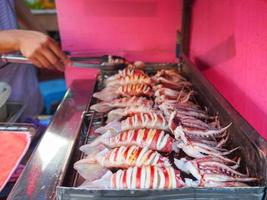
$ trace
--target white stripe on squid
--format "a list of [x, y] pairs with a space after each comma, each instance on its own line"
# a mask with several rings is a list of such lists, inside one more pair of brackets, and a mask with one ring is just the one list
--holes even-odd
[[148, 133], [148, 135], [146, 140], [147, 146], [150, 146], [152, 142], [154, 137], [157, 130], [155, 129], [150, 129]]
[[122, 134], [122, 141], [125, 141], [127, 136], [127, 132], [124, 132], [124, 134]]
[[152, 117], [152, 122], [151, 120], [152, 127], [158, 127], [156, 126], [157, 122], [157, 115], [152, 113], [152, 114], [149, 115]]
[[163, 171], [163, 169], [161, 168], [156, 168], [158, 169], [159, 177], [159, 187], [157, 188], [162, 189], [164, 189], [165, 181], [165, 177]]
[[115, 160], [114, 161], [116, 165], [121, 165], [125, 163], [125, 159], [123, 155], [124, 155], [124, 153], [127, 149], [127, 147], [123, 146], [122, 145], [119, 149], [117, 156], [117, 159]]
[[135, 150], [136, 150], [135, 146], [130, 146], [128, 151], [126, 157], [127, 162], [130, 163], [131, 160], [132, 162], [132, 155]]
[[128, 136], [126, 141], [130, 142], [130, 140], [131, 142], [134, 134], [134, 130], [130, 130], [129, 132], [128, 130]]
[[145, 184], [147, 176], [146, 178], [146, 169], [147, 168], [143, 167], [141, 169], [141, 175], [140, 180], [141, 178], [140, 183], [140, 187], [141, 189], [145, 188]]
[[150, 181], [153, 181], [153, 189], [158, 189], [159, 181], [159, 174], [158, 170], [159, 168], [154, 167], [154, 177], [151, 177], [152, 180]]
[[136, 189], [136, 183], [137, 173], [137, 169], [138, 168], [134, 167], [132, 173], [132, 180], [131, 187], [132, 189]]
[[120, 189], [120, 181], [122, 173], [122, 170], [120, 170], [116, 172], [116, 178], [115, 187], [116, 189]]
[[160, 147], [163, 142], [164, 134], [163, 130], [160, 134], [160, 136], [158, 138], [157, 145], [157, 149], [162, 149]]
[[144, 160], [144, 155], [147, 153], [148, 149], [146, 146], [145, 148], [143, 148], [138, 156], [137, 160], [136, 161], [136, 166], [141, 166], [145, 163], [143, 162]]
[[161, 143], [159, 144], [158, 149], [160, 150], [164, 148], [165, 147], [170, 136], [168, 134], [164, 134], [164, 132], [162, 131], [164, 135], [164, 138], [163, 138]]
[[124, 188], [123, 179], [125, 175], [126, 177], [126, 170], [123, 170], [122, 173], [120, 180], [120, 189], [126, 189]]
[[145, 185], [144, 189], [149, 189], [150, 185], [151, 177], [151, 173], [150, 166], [147, 166], [145, 167], [146, 173]]
[[111, 164], [114, 164], [115, 154], [116, 150], [115, 152], [116, 149], [112, 149], [114, 150], [111, 150], [109, 157], [109, 159], [108, 159]]
[[144, 129], [140, 129], [138, 132], [137, 140], [136, 140], [138, 144], [142, 144], [141, 143], [143, 139], [145, 130]]
[[153, 153], [152, 152], [151, 154], [152, 150], [148, 150], [142, 159], [142, 163], [147, 166], [152, 164], [151, 163], [150, 160], [151, 162], [151, 157], [153, 157]]
[[160, 156], [160, 154], [156, 152], [152, 153], [156, 155], [155, 156], [153, 162], [152, 161], [151, 165], [156, 165], [158, 163]]
[[133, 169], [131, 167], [127, 169], [126, 172], [127, 172], [126, 175], [126, 182], [127, 188], [131, 188], [132, 174]]
[[171, 188], [176, 188], [176, 181], [174, 169], [171, 167], [166, 167], [167, 170], [169, 175], [169, 184], [168, 188], [173, 189]]
[[[158, 152], [154, 152], [149, 156], [151, 157], [147, 158], [146, 163], [148, 165], [152, 165], [153, 162], [156, 156], [156, 153]], [[151, 149], [150, 151], [152, 151]]]

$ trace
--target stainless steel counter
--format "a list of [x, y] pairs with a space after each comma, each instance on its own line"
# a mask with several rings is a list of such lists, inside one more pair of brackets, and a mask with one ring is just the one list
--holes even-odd
[[54, 199], [55, 197], [56, 186], [61, 184], [67, 168], [71, 155], [79, 134], [81, 124], [83, 117], [83, 113], [86, 109], [91, 97], [92, 92], [95, 86], [95, 80], [78, 80], [73, 82], [70, 89], [68, 90], [53, 119], [29, 161], [22, 175], [17, 182], [8, 198], [9, 200], [13, 199], [20, 200], [32, 199], [37, 200], [45, 200]]

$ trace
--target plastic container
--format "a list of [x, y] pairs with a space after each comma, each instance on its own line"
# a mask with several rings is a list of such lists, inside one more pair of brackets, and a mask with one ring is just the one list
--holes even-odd
[[46, 111], [47, 114], [51, 114], [52, 112], [52, 106], [55, 104], [59, 104], [64, 96], [67, 89], [66, 86], [65, 80], [63, 79], [56, 79], [54, 80], [44, 81], [40, 83], [39, 82], [39, 87], [44, 100], [44, 104]]

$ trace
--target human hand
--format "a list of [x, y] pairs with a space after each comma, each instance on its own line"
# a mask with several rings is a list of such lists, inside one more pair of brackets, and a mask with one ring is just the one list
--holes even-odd
[[19, 49], [24, 56], [28, 58], [32, 61], [32, 63], [41, 68], [56, 69], [60, 71], [64, 71], [64, 66], [70, 62], [70, 61], [67, 56], [63, 53], [55, 41], [48, 36], [42, 33], [34, 31], [29, 31], [19, 30], [18, 33], [18, 43]]

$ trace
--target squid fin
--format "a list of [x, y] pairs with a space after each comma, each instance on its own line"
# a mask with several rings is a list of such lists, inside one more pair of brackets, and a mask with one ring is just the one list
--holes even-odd
[[107, 131], [107, 132], [102, 135], [99, 136], [94, 140], [90, 143], [82, 146], [81, 145], [80, 150], [86, 154], [89, 154], [91, 152], [91, 148], [92, 149], [100, 145], [100, 144], [104, 144], [105, 146], [109, 146], [105, 144], [107, 143], [108, 144], [106, 141], [108, 141], [108, 139], [118, 134], [117, 132], [110, 130]]
[[106, 87], [106, 88], [99, 92], [94, 93], [93, 96], [94, 97], [103, 101], [110, 101], [118, 97], [118, 94], [116, 92], [117, 88], [113, 87]]
[[[92, 146], [92, 144], [94, 141], [92, 143], [84, 145], [80, 147], [80, 151], [81, 151], [87, 155], [91, 155], [92, 158], [94, 154], [95, 155], [99, 152], [106, 148], [105, 146], [100, 143], [99, 143], [95, 145], [93, 144]], [[96, 139], [98, 139], [97, 137]]]
[[120, 109], [116, 109], [109, 112], [108, 115], [107, 123], [109, 123], [113, 121], [119, 121], [123, 116], [123, 114], [125, 110], [124, 108], [118, 108]]
[[111, 103], [105, 102], [100, 102], [102, 103], [98, 103], [91, 106], [90, 109], [95, 111], [98, 112], [106, 112], [110, 110], [111, 109], [110, 104]]
[[101, 127], [96, 129], [95, 132], [98, 133], [103, 134], [108, 131], [108, 130], [117, 132], [117, 133], [121, 131], [121, 123], [117, 121], [113, 121], [109, 123], [105, 126], [103, 126]]
[[110, 188], [110, 182], [112, 174], [112, 172], [111, 171], [107, 171], [102, 177], [93, 181], [89, 181], [87, 180], [80, 186], [78, 187], [81, 188], [87, 189], [90, 188], [99, 188], [104, 189], [102, 188], [106, 189]]
[[104, 175], [107, 171], [107, 169], [103, 167], [98, 163], [96, 162], [94, 162], [94, 160], [90, 158], [87, 158], [80, 160], [75, 163], [74, 165], [74, 169], [77, 170], [80, 175], [85, 179], [89, 181], [92, 181], [98, 179]]

